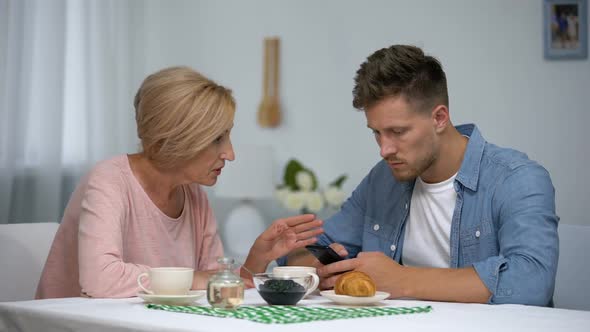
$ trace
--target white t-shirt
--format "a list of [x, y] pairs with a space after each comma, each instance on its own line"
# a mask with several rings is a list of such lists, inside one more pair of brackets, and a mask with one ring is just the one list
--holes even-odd
[[416, 181], [411, 200], [411, 207], [406, 226], [402, 257], [403, 265], [412, 266], [446, 268], [450, 267], [450, 233], [453, 213], [457, 195], [454, 189], [454, 181], [456, 174], [441, 183], [429, 184], [424, 182], [418, 177]]

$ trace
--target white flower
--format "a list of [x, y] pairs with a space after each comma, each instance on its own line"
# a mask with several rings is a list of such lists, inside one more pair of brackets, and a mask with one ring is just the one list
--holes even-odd
[[276, 199], [287, 209], [302, 212], [308, 211], [315, 213], [320, 213], [327, 205], [332, 206], [337, 206], [341, 205], [345, 198], [345, 194], [339, 189], [343, 182], [346, 180], [347, 176], [343, 174], [336, 178], [328, 188], [324, 192], [318, 189], [319, 183], [314, 173], [311, 169], [305, 167], [302, 163], [295, 159], [291, 159], [285, 167], [283, 176], [284, 182], [275, 192]]
[[312, 175], [308, 172], [304, 170], [300, 171], [295, 174], [295, 181], [298, 187], [302, 189], [304, 191], [308, 191], [312, 190], [313, 184], [313, 179]]
[[305, 192], [288, 192], [285, 197], [285, 199], [283, 202], [286, 207], [290, 210], [297, 210], [295, 211], [301, 210], [304, 206], [306, 202]]
[[315, 191], [317, 192], [306, 192], [305, 195], [306, 206], [309, 211], [316, 213], [320, 212], [324, 206], [324, 200], [322, 196], [319, 192]]
[[324, 195], [328, 204], [332, 205], [333, 206], [340, 206], [343, 202], [345, 198], [345, 193], [340, 189], [334, 186], [330, 186], [324, 191]]
[[275, 192], [275, 196], [278, 201], [285, 205], [286, 205], [286, 199], [288, 195], [291, 192], [288, 187], [287, 189], [285, 186], [285, 188], [281, 188], [276, 190]]

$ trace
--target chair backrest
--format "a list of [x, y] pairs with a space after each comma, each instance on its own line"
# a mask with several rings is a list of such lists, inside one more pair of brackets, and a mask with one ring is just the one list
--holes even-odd
[[587, 256], [590, 255], [590, 226], [569, 225], [560, 223], [558, 227], [558, 231], [560, 239], [560, 250], [554, 297], [555, 307], [562, 308], [584, 310], [590, 310], [590, 261]]
[[0, 302], [11, 301], [30, 300], [34, 299], [37, 286], [54, 237], [59, 225], [58, 223], [25, 223], [21, 224], [0, 224]]

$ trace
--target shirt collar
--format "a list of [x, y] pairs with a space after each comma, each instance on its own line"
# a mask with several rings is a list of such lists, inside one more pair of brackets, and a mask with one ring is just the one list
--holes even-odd
[[473, 191], [477, 189], [482, 158], [486, 142], [479, 130], [474, 124], [457, 125], [456, 128], [461, 134], [470, 138], [464, 155], [460, 170], [457, 175], [456, 180], [466, 187]]

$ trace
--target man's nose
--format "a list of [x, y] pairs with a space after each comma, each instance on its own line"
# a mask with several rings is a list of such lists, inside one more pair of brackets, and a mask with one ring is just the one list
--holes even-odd
[[398, 150], [395, 143], [392, 140], [384, 139], [381, 141], [380, 148], [380, 153], [381, 157], [385, 159], [391, 156], [397, 154]]

